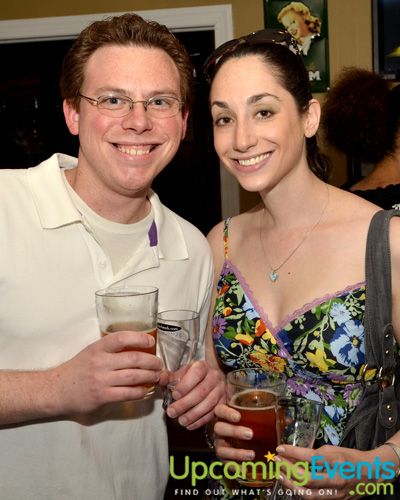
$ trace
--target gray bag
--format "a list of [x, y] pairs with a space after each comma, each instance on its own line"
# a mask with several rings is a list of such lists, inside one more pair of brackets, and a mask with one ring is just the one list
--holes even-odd
[[[349, 419], [340, 443], [341, 446], [362, 450], [371, 450], [381, 445], [397, 432], [400, 428], [400, 391], [398, 358], [391, 320], [392, 316], [391, 270], [389, 239], [389, 221], [394, 216], [400, 216], [400, 211], [394, 210], [386, 211], [382, 210], [376, 213], [372, 219], [368, 234], [366, 252], [366, 305], [364, 322], [366, 361], [368, 368], [377, 368], [377, 375], [372, 382], [365, 382], [361, 400]], [[400, 498], [399, 493], [389, 498]], [[380, 499], [386, 498], [381, 494]]]

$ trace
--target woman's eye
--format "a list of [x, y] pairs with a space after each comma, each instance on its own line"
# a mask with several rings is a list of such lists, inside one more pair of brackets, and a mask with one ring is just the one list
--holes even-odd
[[215, 126], [223, 126], [228, 124], [231, 122], [231, 118], [229, 117], [219, 117], [213, 120]]
[[256, 114], [259, 117], [265, 119], [263, 118], [268, 118], [272, 116], [274, 114], [271, 111], [262, 109], [264, 110], [258, 110]]

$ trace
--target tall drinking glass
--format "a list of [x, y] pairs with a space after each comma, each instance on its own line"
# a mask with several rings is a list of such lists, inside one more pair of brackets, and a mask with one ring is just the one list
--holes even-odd
[[[114, 286], [104, 289], [95, 292], [96, 307], [99, 324], [102, 336], [114, 333], [118, 331], [129, 331], [142, 332], [152, 336], [156, 341], [157, 325], [158, 289], [152, 286], [138, 286]], [[156, 342], [152, 347], [146, 348], [131, 348], [128, 350], [134, 350], [148, 353], [156, 355]], [[146, 397], [151, 396], [155, 391], [154, 385], [148, 385]]]
[[200, 324], [199, 315], [196, 311], [188, 310], [169, 310], [160, 312], [157, 316], [158, 344], [158, 352], [162, 359], [165, 367], [170, 373], [170, 378], [164, 395], [163, 408], [166, 409], [169, 404], [173, 402], [172, 391], [188, 367], [196, 352], [200, 333]]
[[[319, 428], [320, 421], [323, 405], [319, 402], [297, 397], [282, 397], [278, 399], [278, 417], [277, 421], [278, 439], [278, 444], [287, 444], [301, 447], [312, 448]], [[293, 492], [284, 490], [279, 481], [275, 486], [271, 500], [300, 500], [300, 496]]]
[[251, 428], [253, 432], [253, 439], [247, 440], [233, 439], [232, 443], [235, 448], [251, 449], [255, 451], [255, 458], [252, 465], [247, 465], [242, 477], [238, 479], [239, 483], [252, 487], [271, 487], [276, 479], [269, 473], [271, 468], [268, 464], [268, 454], [274, 454], [277, 444], [276, 413], [278, 397], [284, 395], [286, 387], [286, 378], [283, 374], [272, 372], [265, 372], [260, 369], [250, 368], [231, 371], [227, 376], [227, 400], [229, 406], [240, 412], [241, 416], [239, 425]]

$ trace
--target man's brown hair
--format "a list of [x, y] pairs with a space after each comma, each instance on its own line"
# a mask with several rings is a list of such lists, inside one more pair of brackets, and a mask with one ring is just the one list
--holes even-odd
[[180, 74], [180, 84], [181, 98], [184, 103], [183, 110], [189, 109], [192, 100], [193, 68], [188, 54], [182, 43], [169, 31], [167, 27], [154, 21], [148, 21], [133, 13], [127, 13], [120, 16], [111, 17], [93, 23], [83, 30], [75, 41], [64, 59], [61, 72], [60, 85], [62, 98], [71, 102], [75, 109], [79, 108], [79, 95], [84, 79], [84, 72], [89, 57], [98, 49], [106, 45], [137, 46], [161, 49], [167, 53], [173, 60]]

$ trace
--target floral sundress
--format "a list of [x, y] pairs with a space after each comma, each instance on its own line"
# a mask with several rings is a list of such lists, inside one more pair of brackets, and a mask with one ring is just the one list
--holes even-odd
[[322, 402], [324, 406], [319, 433], [315, 445], [338, 444], [348, 419], [361, 397], [362, 387], [361, 379], [365, 358], [363, 316], [364, 318], [366, 292], [364, 283], [358, 283], [336, 293], [317, 299], [297, 310], [275, 327], [271, 324], [256, 300], [240, 272], [228, 258], [228, 236], [229, 218], [224, 223], [224, 245], [225, 259], [217, 287], [217, 297], [213, 314], [212, 331], [214, 345], [220, 361], [232, 370], [247, 367], [258, 367], [286, 373], [288, 380], [288, 389], [292, 394]]

